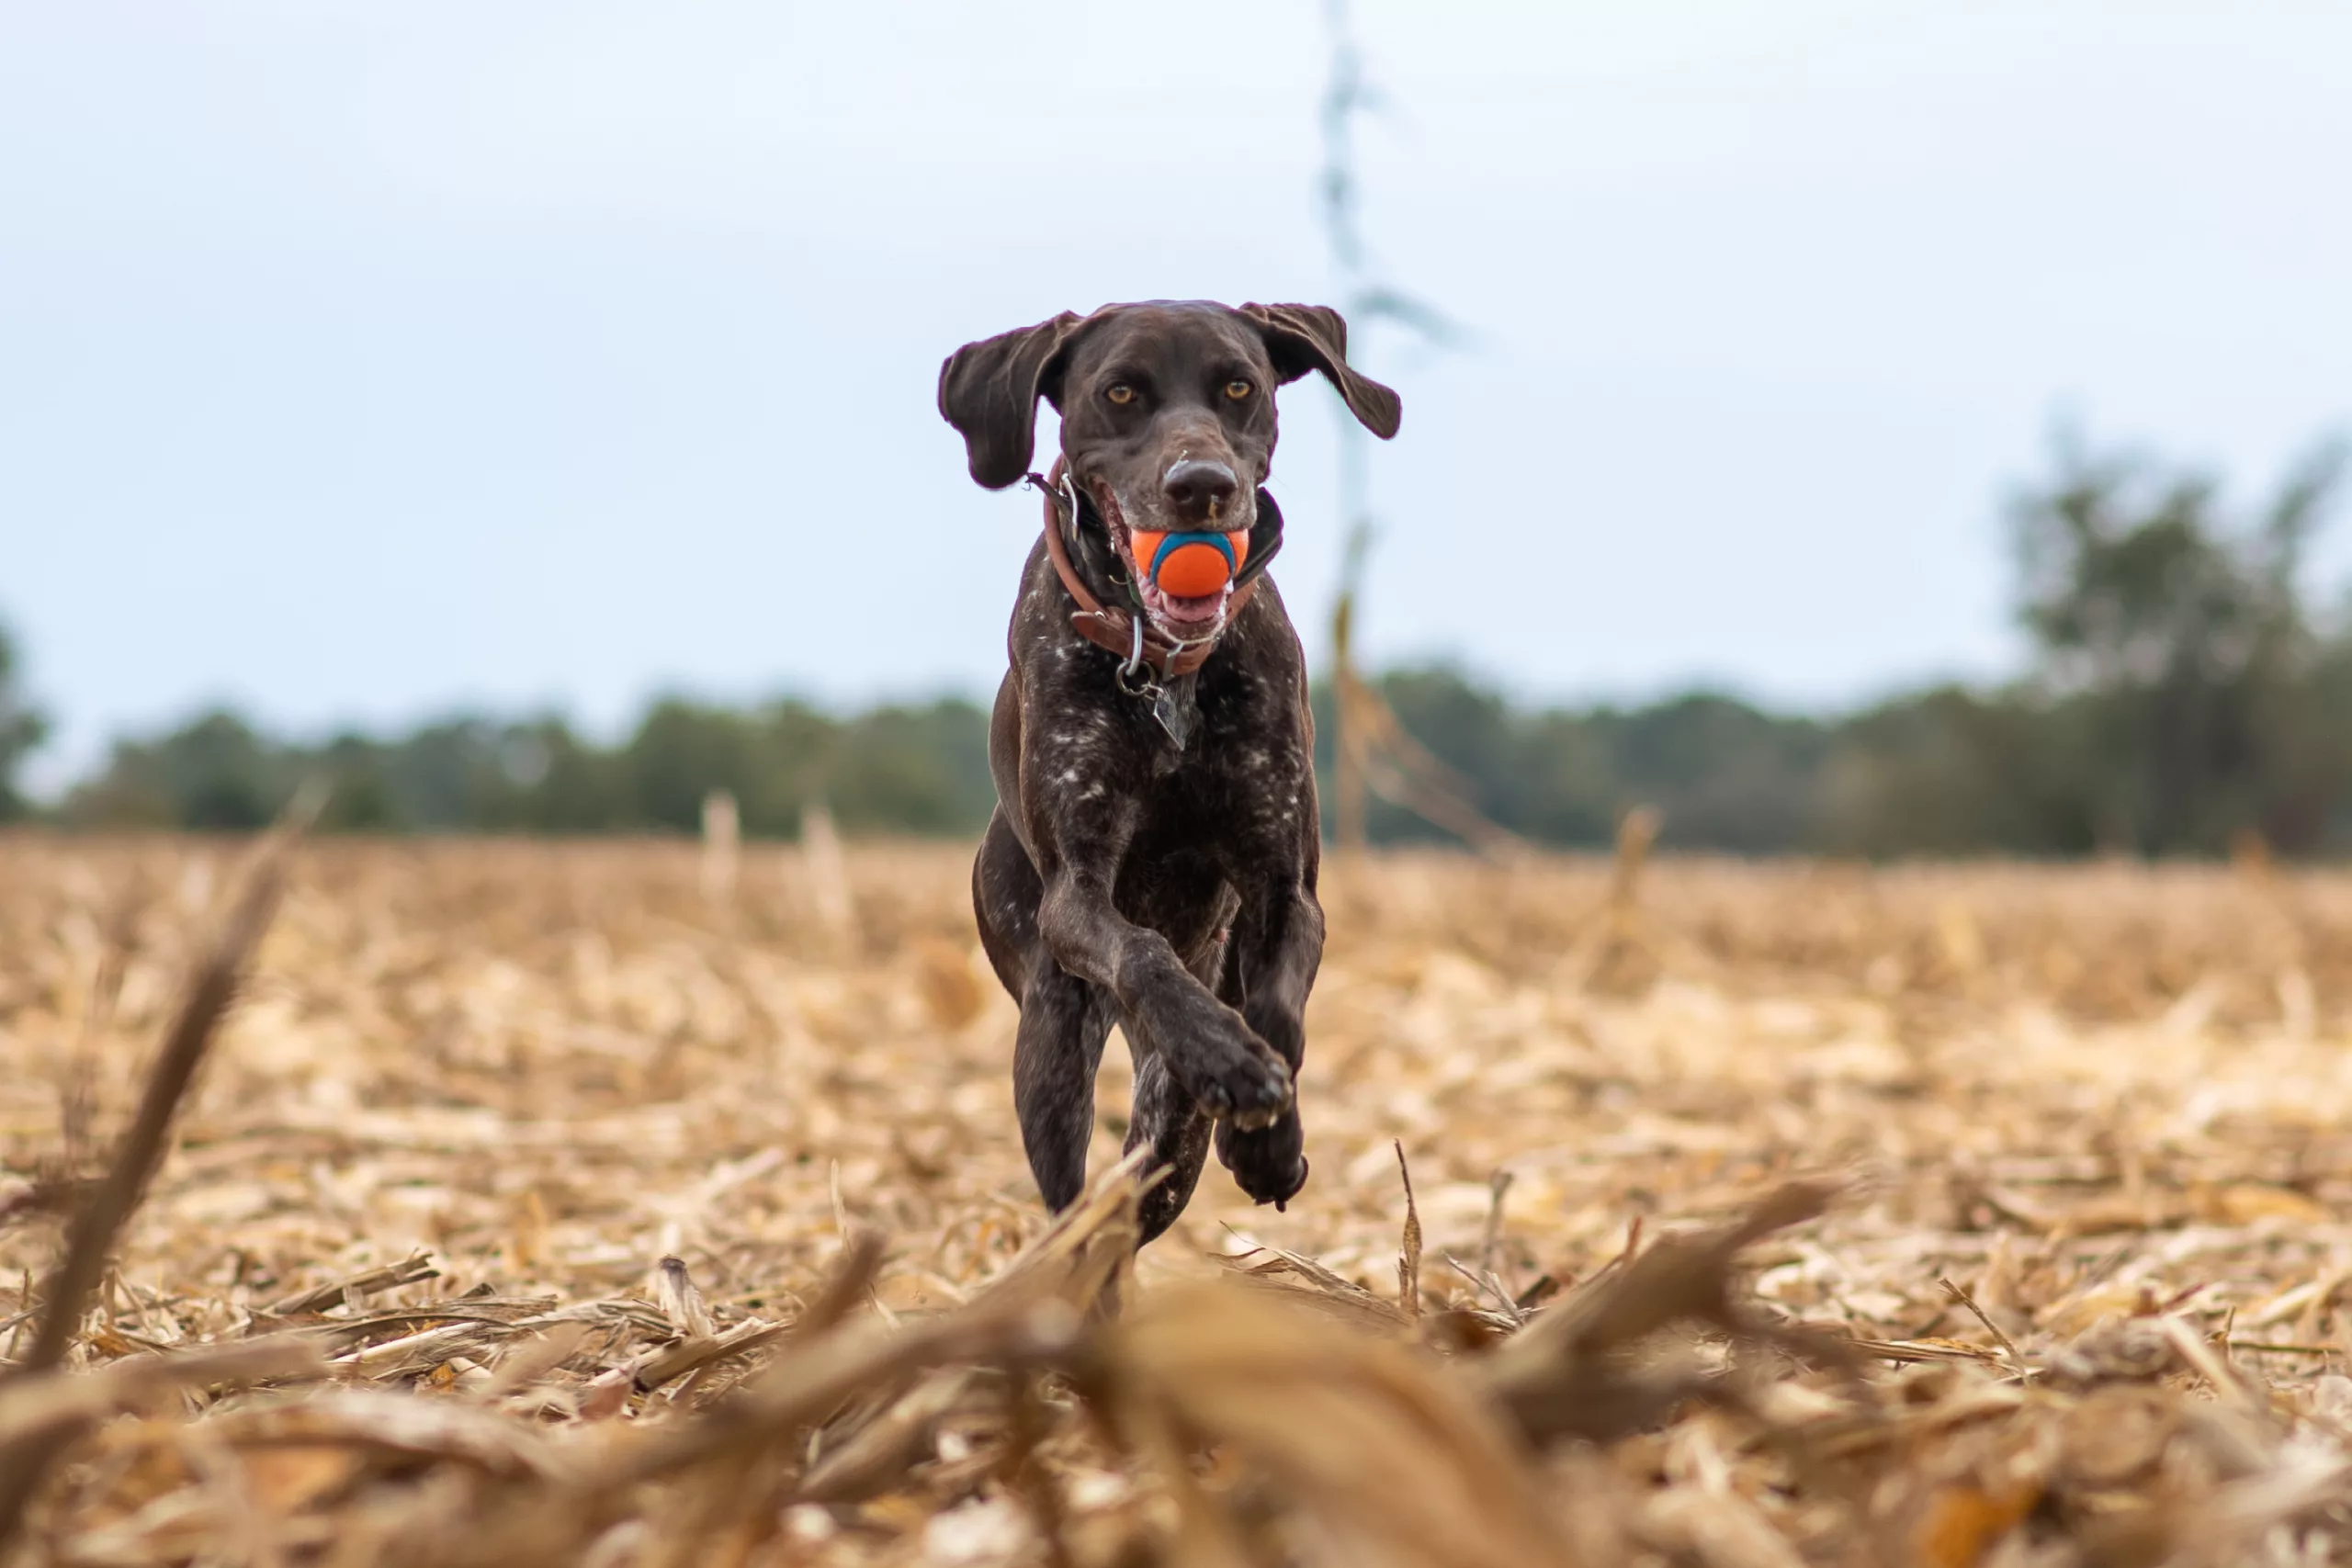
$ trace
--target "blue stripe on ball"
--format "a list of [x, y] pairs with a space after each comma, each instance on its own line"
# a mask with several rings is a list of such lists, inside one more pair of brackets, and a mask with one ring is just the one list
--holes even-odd
[[1238, 561], [1229, 536], [1223, 531], [1199, 531], [1170, 534], [1163, 537], [1151, 564], [1151, 576], [1157, 581], [1163, 564], [1172, 551], [1190, 544], [1202, 543], [1212, 545], [1225, 556], [1228, 575], [1238, 572]]

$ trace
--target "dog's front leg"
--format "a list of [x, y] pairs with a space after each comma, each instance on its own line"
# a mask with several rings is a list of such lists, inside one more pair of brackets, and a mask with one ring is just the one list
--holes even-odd
[[[1229, 994], [1238, 994], [1246, 1024], [1283, 1059], [1295, 1078], [1305, 1055], [1304, 1010], [1319, 963], [1324, 939], [1324, 919], [1307, 879], [1311, 867], [1266, 878], [1247, 895], [1227, 956]], [[1253, 1128], [1221, 1122], [1216, 1131], [1217, 1156], [1245, 1192], [1260, 1202], [1283, 1203], [1304, 1186], [1307, 1174], [1301, 1119], [1295, 1102], [1270, 1123]]]
[[1292, 1102], [1291, 1071], [1285, 1060], [1252, 1033], [1240, 1014], [1221, 1001], [1189, 971], [1165, 936], [1128, 921], [1114, 906], [1111, 874], [1090, 860], [1062, 863], [1049, 875], [1039, 914], [1040, 935], [1061, 967], [1108, 990], [1134, 1029], [1165, 1062], [1167, 1071], [1201, 1109], [1220, 1121], [1257, 1128], [1273, 1123]]

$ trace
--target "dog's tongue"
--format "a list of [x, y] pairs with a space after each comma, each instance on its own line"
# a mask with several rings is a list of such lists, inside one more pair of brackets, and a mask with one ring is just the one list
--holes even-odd
[[1168, 594], [1155, 584], [1146, 584], [1143, 595], [1148, 609], [1170, 630], [1181, 636], [1197, 635], [1214, 627], [1222, 613], [1227, 595], [1224, 589], [1214, 594], [1186, 597]]
[[1167, 616], [1170, 622], [1187, 626], [1204, 626], [1215, 621], [1222, 609], [1225, 594], [1219, 593], [1193, 597], [1165, 595], [1163, 601]]

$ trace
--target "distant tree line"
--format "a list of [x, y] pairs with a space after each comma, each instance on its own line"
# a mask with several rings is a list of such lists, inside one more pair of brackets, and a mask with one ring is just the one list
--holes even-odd
[[[2309, 547], [2341, 467], [2342, 447], [2319, 451], [2254, 515], [2229, 515], [2209, 479], [2061, 448], [2055, 477], [2014, 503], [2018, 615], [2035, 652], [2025, 676], [1999, 688], [1936, 687], [1832, 718], [1773, 714], [1728, 695], [1702, 693], [1636, 707], [1532, 708], [1446, 667], [1392, 671], [1381, 688], [1410, 734], [1456, 774], [1458, 790], [1496, 824], [1546, 845], [1599, 847], [1634, 804], [1659, 808], [1667, 844], [1748, 854], [1804, 852], [1874, 855], [2216, 855], [2249, 833], [2287, 855], [2352, 852], [2352, 601], [2333, 602], [2307, 581]], [[558, 718], [456, 718], [389, 738], [353, 734], [305, 744], [263, 734], [232, 713], [215, 712], [164, 734], [119, 741], [103, 769], [39, 815], [67, 826], [245, 829], [266, 823], [304, 776], [324, 774], [334, 785], [327, 825], [350, 831], [583, 834], [694, 830], [709, 790], [731, 791], [747, 834], [788, 838], [818, 801], [849, 831], [967, 836], [984, 824], [992, 801], [982, 707], [956, 698], [840, 716], [796, 700], [737, 709], [672, 698], [654, 703], [625, 739], [599, 745]], [[35, 814], [12, 782], [44, 732], [0, 635], [0, 819]], [[1376, 804], [1367, 826], [1381, 842], [1444, 837], [1404, 812]]]
[[310, 746], [266, 736], [235, 714], [216, 710], [163, 736], [119, 743], [102, 773], [70, 791], [52, 814], [65, 825], [243, 830], [266, 824], [305, 777], [322, 776], [333, 785], [322, 825], [345, 831], [591, 834], [695, 830], [710, 790], [732, 792], [745, 833], [771, 838], [797, 835], [807, 806], [822, 800], [846, 830], [947, 835], [976, 831], [993, 804], [982, 715], [968, 701], [950, 700], [838, 717], [795, 700], [740, 710], [671, 698], [653, 703], [627, 738], [601, 746], [553, 716], [515, 722], [478, 716], [446, 719], [390, 739], [349, 733]]

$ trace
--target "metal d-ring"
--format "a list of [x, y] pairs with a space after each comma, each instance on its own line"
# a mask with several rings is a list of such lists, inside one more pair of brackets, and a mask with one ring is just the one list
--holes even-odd
[[1132, 647], [1130, 656], [1117, 670], [1116, 678], [1122, 691], [1132, 696], [1146, 696], [1156, 689], [1143, 658], [1144, 632], [1142, 616], [1131, 617]]

